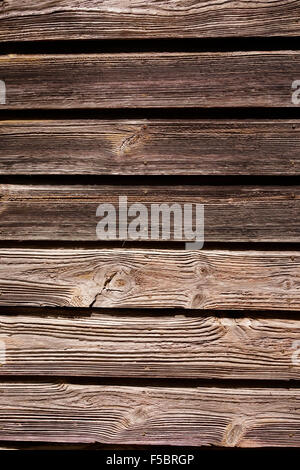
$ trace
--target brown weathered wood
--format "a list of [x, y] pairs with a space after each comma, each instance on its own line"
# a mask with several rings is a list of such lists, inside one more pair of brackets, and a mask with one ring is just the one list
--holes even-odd
[[284, 1], [280, 0], [268, 1], [263, 3], [253, 0], [238, 3], [231, 0], [226, 0], [221, 3], [204, 0], [193, 2], [186, 0], [163, 0], [159, 2], [155, 0], [136, 0], [126, 1], [122, 0], [92, 1], [59, 0], [48, 2], [36, 0], [28, 3], [20, 0], [7, 0], [1, 5], [0, 22], [0, 41], [51, 40], [55, 39], [158, 38], [197, 37], [249, 36], [300, 36], [299, 20], [300, 10], [299, 3], [291, 0]]
[[0, 305], [99, 307], [140, 307], [163, 308], [176, 307], [220, 310], [244, 309], [300, 310], [300, 254], [296, 251], [228, 251], [202, 250], [194, 251], [103, 249], [0, 249]]
[[292, 361], [293, 354], [298, 354], [299, 347], [295, 342], [300, 340], [300, 321], [287, 319], [207, 317], [187, 317], [183, 315], [167, 316], [147, 316], [141, 311], [132, 315], [121, 315], [95, 314], [74, 318], [34, 316], [0, 316], [0, 345], [6, 349], [5, 363], [1, 360], [0, 375], [6, 375], [118, 377], [138, 377], [226, 379], [262, 379], [267, 380], [300, 379], [300, 365]]
[[0, 78], [6, 82], [6, 104], [0, 105], [1, 109], [80, 108], [191, 107], [292, 107], [292, 83], [299, 76], [300, 62], [300, 51], [269, 51], [264, 52], [196, 53], [154, 53], [120, 54], [38, 55], [5, 55], [0, 57]]
[[97, 385], [87, 385], [59, 382], [49, 383], [11, 382], [0, 384], [0, 440], [64, 442], [97, 442], [111, 444], [152, 444], [195, 445], [201, 446], [214, 445], [227, 447], [300, 446], [300, 391], [296, 389], [230, 388], [212, 388], [208, 387], [188, 388], [111, 386]]
[[252, 120], [248, 121], [208, 120], [146, 120], [92, 120], [0, 121], [0, 174], [98, 174], [155, 175], [159, 174], [178, 175], [296, 175], [300, 174], [300, 120]]
[[[142, 203], [147, 207], [149, 224], [156, 225], [151, 218], [151, 204], [159, 204], [166, 203], [171, 207], [173, 203], [179, 204], [183, 214], [184, 204], [205, 204], [205, 242], [298, 242], [300, 238], [300, 186], [285, 187], [275, 186], [131, 186], [104, 185], [100, 186], [1, 185], [0, 189], [1, 201], [1, 213], [0, 240], [97, 240], [96, 227], [101, 218], [96, 216], [96, 211], [99, 204], [112, 203], [116, 209], [117, 214], [116, 221], [119, 229], [119, 196], [128, 196], [128, 209], [132, 203]], [[161, 227], [156, 237], [152, 236], [149, 226], [148, 239], [157, 241], [162, 238]], [[173, 216], [170, 216], [171, 226], [170, 234], [173, 241]], [[183, 230], [180, 241], [188, 241]], [[116, 230], [115, 240], [119, 240], [119, 230]], [[134, 218], [128, 216], [128, 222]]]

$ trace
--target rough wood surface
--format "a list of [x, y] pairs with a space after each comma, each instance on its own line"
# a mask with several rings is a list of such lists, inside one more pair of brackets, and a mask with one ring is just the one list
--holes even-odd
[[159, 174], [176, 175], [300, 175], [300, 120], [252, 120], [248, 121], [208, 120], [146, 120], [92, 120], [0, 121], [0, 174], [6, 175], [29, 174], [92, 174], [155, 175]]
[[[227, 379], [259, 379], [268, 380], [300, 379], [299, 350], [295, 342], [300, 338], [300, 320], [264, 318], [187, 317], [183, 315], [167, 316], [147, 316], [141, 311], [132, 315], [125, 314], [121, 315], [97, 314], [73, 318], [65, 317], [0, 315], [0, 345], [6, 349], [5, 362], [1, 362], [0, 375], [6, 375], [118, 377], [137, 377]], [[296, 362], [291, 360], [295, 356]]]
[[8, 382], [0, 384], [0, 440], [64, 442], [98, 442], [110, 444], [152, 444], [195, 445], [202, 446], [213, 445], [229, 447], [300, 446], [300, 391], [296, 389], [226, 388], [199, 387], [195, 388], [142, 387], [91, 385], [58, 382], [51, 383]]
[[220, 2], [204, 0], [197, 1], [185, 0], [129, 0], [107, 0], [103, 1], [69, 0], [41, 1], [22, 2], [21, 0], [6, 0], [1, 4], [0, 17], [0, 41], [51, 40], [55, 39], [152, 38], [202, 37], [245, 36], [300, 36], [299, 20], [300, 10], [299, 2], [290, 0], [285, 1], [281, 0], [259, 2], [254, 0], [238, 2], [227, 0]]
[[[95, 186], [21, 185], [0, 185], [1, 215], [0, 240], [97, 240], [96, 229], [97, 223], [104, 217], [96, 216], [96, 211], [99, 204], [112, 203], [116, 209], [117, 228], [115, 240], [119, 239], [119, 196], [128, 196], [128, 209], [132, 203], [143, 203], [148, 209], [148, 222], [152, 221], [151, 227], [159, 227], [158, 233], [152, 237], [150, 229], [148, 231], [148, 240], [161, 240], [161, 219], [156, 222], [151, 218], [151, 204], [168, 204], [169, 208], [174, 204], [179, 204], [182, 213], [185, 204], [194, 204], [194, 228], [196, 223], [195, 216], [195, 204], [204, 204], [205, 216], [205, 242], [298, 242], [300, 237], [300, 186], [294, 186], [192, 186], [123, 186], [110, 185]], [[188, 241], [183, 230], [178, 235], [179, 241]], [[174, 237], [173, 214], [170, 219], [172, 241]], [[132, 217], [128, 216], [128, 222], [138, 215]], [[140, 233], [145, 236], [143, 229]]]
[[1, 105], [1, 109], [82, 108], [189, 107], [292, 107], [292, 83], [299, 76], [300, 62], [300, 51], [268, 51], [264, 52], [195, 53], [82, 54], [76, 55], [8, 55], [0, 56], [0, 78], [6, 82], [6, 104]]
[[0, 249], [0, 305], [99, 307], [138, 307], [165, 308], [180, 307], [198, 309], [253, 309], [300, 310], [300, 254], [296, 251], [225, 251], [205, 250], [191, 251], [118, 249], [114, 250], [80, 249], [7, 249]]

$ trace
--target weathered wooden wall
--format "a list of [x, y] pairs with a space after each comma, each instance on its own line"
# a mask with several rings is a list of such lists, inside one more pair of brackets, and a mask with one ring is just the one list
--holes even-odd
[[[235, 447], [300, 447], [300, 361], [292, 361], [298, 354], [300, 335], [300, 186], [300, 122], [292, 96], [292, 82], [300, 80], [299, 23], [300, 1], [222, 2], [179, 0], [144, 1], [84, 0], [31, 1], [7, 0], [0, 4], [0, 79], [6, 84], [6, 102], [0, 108], [0, 447], [41, 446], [40, 442], [78, 445], [181, 445]], [[199, 203], [205, 206], [205, 249], [184, 250], [185, 237], [169, 240], [98, 242], [96, 236], [96, 208], [101, 203], [118, 203], [118, 196], [128, 196], [128, 203]], [[166, 48], [166, 39], [173, 39], [171, 51]], [[291, 45], [280, 48], [280, 37]], [[209, 117], [198, 115], [201, 110], [211, 112]], [[255, 109], [256, 117], [246, 114]]]

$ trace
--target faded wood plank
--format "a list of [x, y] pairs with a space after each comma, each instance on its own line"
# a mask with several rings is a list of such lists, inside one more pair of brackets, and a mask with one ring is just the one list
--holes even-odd
[[221, 388], [200, 387], [192, 388], [143, 387], [89, 385], [83, 385], [67, 383], [32, 383], [10, 382], [0, 384], [0, 439], [14, 441], [83, 442], [97, 442], [109, 444], [162, 444], [206, 446], [213, 445], [229, 447], [300, 446], [300, 393], [299, 389]]
[[268, 51], [264, 52], [196, 53], [164, 53], [65, 55], [6, 55], [0, 57], [0, 78], [6, 82], [6, 104], [1, 105], [1, 109], [82, 108], [189, 107], [292, 107], [292, 82], [299, 76], [300, 62], [300, 51]]
[[221, 251], [209, 250], [187, 251], [160, 250], [92, 249], [0, 249], [0, 305], [97, 307], [134, 307], [167, 308], [177, 307], [215, 310], [252, 309], [300, 310], [300, 254], [296, 251]]
[[0, 345], [6, 349], [5, 363], [1, 360], [0, 375], [119, 377], [137, 377], [227, 379], [260, 379], [267, 380], [300, 379], [300, 367], [292, 361], [292, 355], [298, 352], [294, 342], [300, 339], [300, 320], [264, 318], [187, 317], [183, 315], [167, 316], [147, 316], [142, 312], [134, 315], [121, 315], [95, 314], [74, 318], [64, 317], [22, 316], [0, 315]]
[[299, 120], [252, 120], [248, 121], [208, 120], [148, 120], [94, 120], [0, 121], [0, 174], [92, 174], [155, 175], [159, 174], [178, 175], [300, 175], [300, 128]]
[[[98, 204], [111, 203], [116, 209], [117, 230], [114, 239], [119, 240], [119, 196], [128, 196], [128, 209], [132, 203], [143, 203], [148, 211], [148, 220], [150, 224], [151, 204], [179, 204], [182, 212], [185, 204], [205, 204], [205, 242], [298, 242], [300, 237], [300, 186], [283, 187], [279, 186], [140, 186], [126, 186], [106, 185], [96, 186], [10, 185], [0, 185], [1, 205], [1, 217], [0, 240], [97, 240], [96, 229], [97, 223], [103, 218], [95, 216]], [[147, 234], [142, 230], [143, 236], [156, 241], [161, 239], [161, 220], [151, 219], [153, 228], [159, 226], [158, 234], [154, 235], [149, 229]], [[170, 234], [173, 241], [174, 235], [173, 214], [170, 218]], [[183, 230], [178, 236], [179, 241], [188, 241]], [[194, 209], [194, 228], [196, 222]], [[135, 217], [128, 217], [128, 222]]]
[[254, 0], [237, 4], [234, 0], [226, 0], [221, 3], [204, 0], [193, 2], [186, 0], [163, 0], [159, 2], [155, 0], [132, 0], [128, 2], [123, 0], [91, 1], [59, 0], [48, 2], [43, 2], [36, 0], [26, 4], [20, 0], [10, 0], [3, 2], [0, 15], [0, 41], [13, 41], [67, 39], [160, 38], [195, 37], [253, 36], [299, 36], [300, 32], [299, 21], [300, 9], [299, 2], [278, 0], [261, 3]]

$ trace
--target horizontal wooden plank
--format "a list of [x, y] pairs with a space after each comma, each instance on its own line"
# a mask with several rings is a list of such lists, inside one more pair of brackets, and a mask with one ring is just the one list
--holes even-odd
[[277, 252], [273, 251], [226, 251], [204, 250], [193, 251], [167, 250], [85, 249], [7, 249], [0, 249], [0, 305], [98, 307], [134, 307], [167, 308], [178, 307], [198, 309], [212, 309], [216, 310], [249, 309], [300, 310], [300, 254], [296, 251]]
[[[183, 214], [184, 204], [194, 204], [194, 229], [196, 225], [195, 204], [203, 204], [205, 212], [205, 242], [298, 242], [300, 238], [300, 186], [281, 187], [270, 186], [128, 186], [104, 185], [100, 186], [28, 185], [0, 185], [1, 205], [1, 217], [0, 240], [97, 240], [96, 228], [98, 222], [104, 217], [96, 216], [96, 210], [100, 204], [111, 203], [115, 206], [117, 229], [113, 240], [128, 239], [119, 232], [119, 197], [127, 196], [128, 208], [134, 203], [143, 203], [147, 209], [149, 226], [147, 234], [143, 229], [136, 229], [149, 240], [157, 241], [162, 239], [161, 225], [163, 220], [151, 218], [152, 204], [168, 204], [169, 208], [174, 204], [179, 204], [179, 212]], [[174, 241], [173, 215], [167, 218], [170, 222], [170, 238]], [[184, 230], [174, 238], [180, 241], [188, 241]], [[128, 222], [139, 215], [128, 217]], [[156, 234], [150, 230], [159, 227]]]
[[132, 175], [239, 175], [300, 175], [300, 120], [294, 120], [161, 120], [145, 120], [92, 120], [0, 121], [0, 174], [6, 175], [29, 174], [39, 174]]
[[208, 387], [188, 388], [142, 387], [91, 385], [57, 382], [53, 383], [8, 382], [0, 384], [0, 440], [64, 442], [97, 442], [109, 444], [163, 444], [204, 446], [213, 445], [228, 447], [299, 446], [300, 440], [300, 413], [299, 409], [300, 393], [299, 389], [225, 388], [212, 388]]
[[192, 2], [188, 0], [163, 0], [159, 2], [155, 0], [132, 0], [128, 2], [121, 0], [93, 1], [79, 0], [59, 0], [48, 2], [43, 2], [36, 0], [25, 4], [20, 0], [12, 0], [4, 3], [1, 9], [0, 20], [0, 41], [13, 41], [67, 39], [96, 39], [157, 38], [197, 37], [252, 36], [296, 36], [300, 34], [299, 21], [300, 8], [298, 2], [278, 0], [261, 3], [255, 0], [241, 3], [237, 6], [236, 2], [229, 0], [220, 3], [203, 0]]
[[0, 315], [0, 346], [6, 350], [5, 359], [1, 361], [0, 375], [120, 377], [137, 377], [227, 379], [262, 379], [267, 380], [300, 379], [300, 368], [298, 363], [291, 360], [297, 352], [296, 342], [300, 337], [300, 320], [263, 318], [187, 317], [183, 315], [167, 316], [147, 316], [139, 312], [134, 315], [112, 315], [106, 314], [77, 317], [22, 316]]
[[300, 51], [268, 51], [264, 52], [195, 53], [86, 54], [72, 55], [5, 55], [0, 57], [0, 76], [6, 85], [6, 104], [1, 105], [1, 109], [82, 108], [189, 107], [292, 107], [292, 82], [298, 77], [300, 66]]

